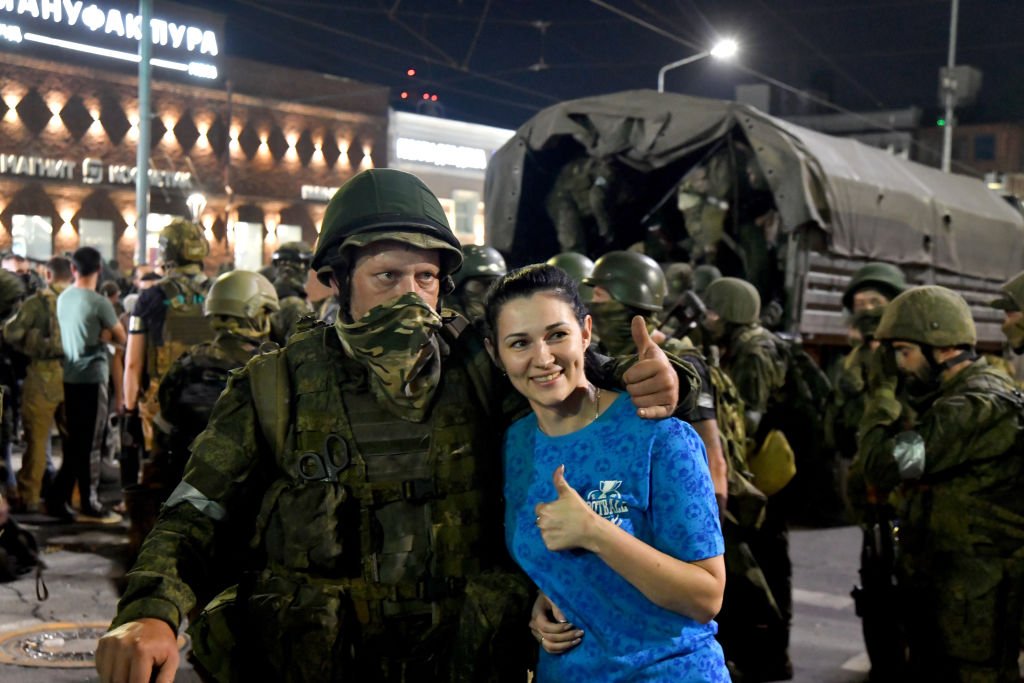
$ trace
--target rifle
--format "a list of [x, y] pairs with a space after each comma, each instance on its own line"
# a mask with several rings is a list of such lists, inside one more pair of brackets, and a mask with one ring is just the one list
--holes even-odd
[[867, 505], [864, 514], [861, 565], [859, 570], [860, 586], [855, 586], [851, 592], [855, 605], [856, 614], [861, 618], [865, 646], [871, 662], [871, 682], [904, 681], [907, 674], [906, 640], [899, 610], [897, 581], [894, 570], [898, 551], [898, 522], [891, 507], [885, 503], [873, 502]]
[[696, 328], [704, 314], [706, 309], [701, 299], [691, 290], [684, 292], [671, 303], [665, 307], [662, 318], [666, 323], [674, 318], [679, 321], [679, 327], [673, 327], [672, 336], [676, 338], [683, 338]]

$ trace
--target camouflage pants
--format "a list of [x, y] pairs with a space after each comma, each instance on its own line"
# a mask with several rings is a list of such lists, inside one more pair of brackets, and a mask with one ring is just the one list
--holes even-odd
[[1019, 651], [1022, 610], [1024, 606], [1024, 559], [1009, 560], [996, 557], [973, 557], [943, 553], [927, 558], [905, 557], [900, 585], [914, 680], [934, 682], [1017, 683], [1019, 676], [1017, 660]]
[[60, 367], [50, 368], [33, 364], [28, 368], [22, 389], [22, 418], [26, 445], [21, 468], [17, 475], [18, 493], [25, 504], [34, 505], [40, 502], [42, 484], [47, 462], [47, 449], [53, 424], [65, 397]]

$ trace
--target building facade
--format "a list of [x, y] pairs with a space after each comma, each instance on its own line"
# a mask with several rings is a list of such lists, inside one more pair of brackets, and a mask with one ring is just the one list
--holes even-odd
[[[150, 263], [155, 257], [158, 230], [174, 216], [197, 215], [211, 242], [210, 271], [229, 265], [258, 270], [281, 241], [315, 241], [330, 189], [339, 186], [356, 172], [388, 160], [388, 88], [340, 78], [221, 56], [219, 38], [223, 18], [198, 10], [161, 2], [158, 9], [169, 16], [154, 19], [150, 181], [146, 250]], [[81, 8], [82, 3], [46, 3], [0, 3], [0, 250], [13, 250], [37, 261], [89, 244], [127, 270], [134, 261], [138, 241], [135, 182], [139, 121], [137, 68], [125, 46], [137, 5], [111, 0]], [[179, 58], [172, 53], [177, 39], [179, 51], [192, 50]], [[68, 8], [80, 8], [72, 25]]]

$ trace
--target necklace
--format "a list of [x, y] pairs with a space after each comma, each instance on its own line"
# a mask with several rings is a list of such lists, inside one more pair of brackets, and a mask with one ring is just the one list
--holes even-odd
[[600, 387], [596, 387], [595, 399], [595, 408], [593, 421], [599, 417], [600, 411], [600, 403], [601, 391]]

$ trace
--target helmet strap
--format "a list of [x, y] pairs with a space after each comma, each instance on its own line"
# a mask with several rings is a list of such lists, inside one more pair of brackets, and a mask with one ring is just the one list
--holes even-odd
[[975, 361], [979, 357], [975, 349], [973, 347], [961, 350], [958, 354], [946, 360], [939, 364], [943, 370], [947, 370], [960, 363], [966, 361]]

